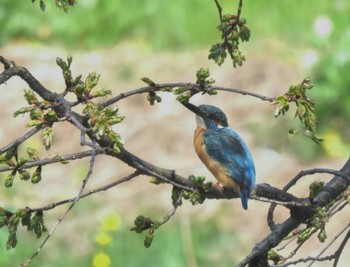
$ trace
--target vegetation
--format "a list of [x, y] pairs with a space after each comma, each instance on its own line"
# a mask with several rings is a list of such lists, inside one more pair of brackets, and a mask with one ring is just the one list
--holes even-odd
[[[34, 185], [42, 182], [44, 170], [54, 163], [66, 164], [76, 158], [90, 158], [87, 173], [82, 175], [81, 187], [74, 198], [60, 200], [38, 208], [24, 207], [1, 207], [0, 212], [0, 227], [8, 230], [6, 249], [16, 248], [21, 229], [26, 229], [38, 238], [44, 237], [37, 250], [22, 266], [28, 266], [39, 254], [58, 226], [82, 199], [117, 186], [142, 175], [152, 177], [150, 182], [154, 184], [168, 184], [173, 186], [171, 200], [173, 209], [163, 217], [138, 215], [131, 230], [144, 234], [144, 246], [148, 248], [154, 245], [153, 239], [166, 231], [164, 225], [170, 220], [180, 206], [187, 201], [194, 205], [204, 204], [209, 199], [238, 198], [231, 190], [221, 190], [204, 181], [205, 177], [192, 175], [186, 178], [173, 171], [156, 166], [130, 153], [124, 146], [118, 125], [124, 123], [124, 117], [114, 105], [135, 94], [144, 94], [151, 105], [162, 104], [161, 94], [171, 94], [185, 107], [196, 93], [214, 95], [222, 91], [251, 96], [276, 106], [275, 116], [286, 115], [291, 105], [295, 105], [295, 116], [300, 122], [304, 133], [316, 143], [323, 142], [316, 132], [315, 102], [309, 98], [309, 91], [314, 85], [308, 77], [292, 86], [282, 95], [271, 97], [236, 89], [222, 87], [216, 84], [208, 69], [200, 68], [195, 75], [195, 82], [158, 83], [155, 76], [141, 78], [146, 86], [104, 100], [112, 91], [98, 87], [99, 75], [94, 72], [85, 75], [72, 73], [73, 58], [69, 56], [65, 59], [57, 58], [56, 62], [62, 73], [65, 89], [59, 94], [43, 86], [28, 70], [1, 55], [0, 60], [5, 69], [0, 75], [0, 84], [4, 84], [14, 76], [18, 76], [27, 83], [30, 89], [24, 90], [25, 106], [14, 112], [14, 117], [26, 115], [28, 119], [26, 126], [31, 129], [21, 137], [0, 149], [0, 171], [6, 173], [3, 179], [5, 188], [13, 188], [23, 181]], [[270, 266], [268, 261], [275, 266], [286, 266], [300, 262], [333, 260], [335, 267], [350, 236], [345, 236], [335, 252], [308, 259], [292, 259], [298, 251], [314, 234], [321, 243], [327, 240], [326, 226], [336, 214], [348, 206], [350, 165], [349, 160], [340, 171], [322, 168], [302, 171], [281, 189], [264, 184], [258, 184], [252, 196], [255, 200], [272, 203], [267, 217], [271, 232], [236, 266]], [[196, 21], [195, 14], [204, 15], [198, 9], [203, 3], [178, 2], [181, 11], [188, 10], [187, 5], [193, 5], [193, 16], [183, 18], [183, 13], [171, 23], [151, 23], [149, 28], [146, 22], [155, 21], [153, 16], [161, 16], [160, 21], [164, 20], [163, 5], [146, 1], [142, 2], [144, 9], [132, 1], [127, 6], [117, 1], [108, 9], [109, 2], [99, 5], [92, 0], [84, 7], [94, 11], [97, 16], [91, 16], [93, 23], [89, 23], [87, 13], [80, 13], [87, 25], [72, 23], [64, 12], [77, 13], [74, 1], [56, 1], [56, 5], [62, 10], [56, 10], [56, 17], [52, 15], [52, 22], [56, 18], [62, 30], [61, 40], [68, 45], [76, 41], [76, 36], [81, 36], [85, 47], [105, 46], [116, 42], [113, 30], [122, 37], [124, 32], [131, 33], [131, 38], [144, 38], [151, 36], [156, 39], [157, 33], [167, 32], [175, 40], [170, 44], [180, 47], [187, 43], [198, 45], [201, 36], [208, 30], [204, 27], [193, 27], [195, 34], [189, 39], [181, 39], [178, 34], [185, 28], [187, 23]], [[251, 21], [242, 17], [243, 0], [239, 1], [237, 10], [228, 5], [223, 7], [215, 0], [209, 11], [216, 11], [217, 28], [214, 41], [210, 43], [209, 58], [221, 65], [230, 60], [233, 67], [243, 66], [245, 59], [242, 50], [242, 43], [250, 40]], [[43, 156], [39, 150], [24, 143], [34, 135], [42, 133], [43, 148], [50, 151], [55, 137], [54, 124], [70, 123], [81, 136], [80, 144], [87, 149], [73, 154]], [[95, 267], [111, 266], [111, 249], [126, 250], [117, 243], [109, 250], [113, 237], [122, 227], [119, 215], [113, 214], [101, 221], [100, 232], [95, 236], [96, 246], [102, 250], [89, 260]], [[102, 154], [128, 164], [134, 171], [108, 184], [87, 191], [86, 187], [93, 173], [96, 158]], [[35, 16], [34, 5], [32, 23], [26, 37], [21, 32], [21, 27], [12, 27], [2, 41], [20, 36], [29, 39], [46, 39], [52, 32], [39, 24], [44, 15]], [[310, 184], [309, 194], [306, 198], [294, 196], [287, 191], [305, 176], [320, 173], [336, 175], [327, 183], [315, 182]], [[54, 227], [48, 230], [44, 218], [48, 211], [67, 204], [67, 208]], [[102, 20], [114, 18], [106, 12], [116, 12], [130, 7], [131, 12], [121, 12], [125, 15], [116, 18], [121, 21], [110, 23], [110, 32], [101, 31]], [[291, 255], [283, 255], [274, 249], [286, 239], [296, 240], [296, 247]], [[290, 217], [280, 224], [275, 223], [273, 216], [276, 205], [284, 206], [290, 213]], [[206, 236], [198, 227], [193, 235], [198, 235], [197, 242], [202, 243], [211, 241], [213, 235]], [[349, 109], [341, 107], [334, 113], [326, 113], [342, 119], [348, 116]], [[319, 34], [314, 40], [329, 38], [334, 30], [329, 26], [327, 31]], [[325, 84], [329, 81], [318, 74], [325, 70], [314, 65], [314, 70], [317, 78]], [[43, 0], [35, 2], [43, 12], [49, 8], [51, 4]], [[154, 47], [163, 47], [169, 40], [163, 37], [154, 43]], [[200, 265], [205, 266], [207, 259], [197, 251]], [[178, 260], [189, 259], [186, 253], [172, 250], [180, 255]], [[176, 234], [170, 232], [171, 244], [179, 242]], [[89, 42], [89, 34], [95, 30], [95, 42]], [[208, 223], [208, 229], [215, 231], [216, 221]], [[333, 25], [328, 18], [323, 18], [323, 25]], [[347, 225], [334, 236], [338, 237], [348, 229]], [[328, 75], [329, 80], [342, 79], [337, 75]], [[336, 93], [341, 96], [346, 86], [339, 85], [340, 91]], [[156, 27], [168, 27], [169, 24], [178, 26], [164, 30]], [[5, 22], [5, 29], [11, 25], [11, 17]], [[279, 36], [277, 27], [282, 27], [284, 23], [277, 23], [275, 31]], [[122, 259], [112, 259], [122, 265]], [[302, 19], [304, 14], [306, 20], [309, 14], [300, 13]], [[132, 267], [133, 261], [128, 259], [127, 263]], [[244, 10], [255, 9], [247, 5]], [[12, 4], [7, 7], [11, 14]], [[347, 67], [347, 58], [343, 59]], [[182, 262], [176, 262], [175, 267]]]

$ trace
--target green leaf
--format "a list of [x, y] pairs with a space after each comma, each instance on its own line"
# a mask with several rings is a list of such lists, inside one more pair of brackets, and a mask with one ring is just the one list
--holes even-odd
[[45, 11], [46, 6], [44, 0], [40, 0], [40, 7], [43, 12]]

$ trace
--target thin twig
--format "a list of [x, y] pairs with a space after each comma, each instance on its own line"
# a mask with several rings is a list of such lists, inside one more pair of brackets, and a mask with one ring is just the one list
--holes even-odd
[[[87, 150], [89, 151], [85, 151], [61, 156], [51, 157], [53, 158], [46, 158], [41, 160], [37, 160], [29, 161], [22, 165], [20, 169], [26, 169], [38, 166], [42, 166], [50, 164], [63, 162], [68, 161], [75, 160], [91, 156], [92, 154], [92, 150]], [[4, 167], [0, 167], [0, 172], [2, 172], [11, 171], [13, 168], [9, 166], [2, 166]], [[101, 148], [102, 149], [97, 149], [95, 150], [96, 154], [104, 154], [105, 150]]]
[[243, 0], [240, 0], [237, 11], [237, 18], [240, 18], [241, 13], [243, 4]]
[[39, 126], [34, 128], [29, 131], [22, 136], [18, 138], [11, 143], [1, 148], [0, 149], [0, 154], [1, 154], [17, 146], [22, 143], [26, 140], [30, 138], [30, 137], [34, 135], [44, 128], [47, 125], [41, 125]]
[[[187, 87], [191, 90], [198, 92], [203, 92], [203, 90], [199, 84], [193, 83], [189, 83], [182, 82], [178, 83], [165, 83], [157, 84], [154, 86], [147, 86], [138, 88], [124, 93], [120, 93], [119, 95], [112, 98], [101, 104], [105, 107], [111, 105], [123, 99], [134, 95], [152, 92], [160, 91], [165, 88]], [[249, 92], [244, 90], [225, 87], [217, 86], [211, 86], [206, 88], [206, 91], [209, 91], [213, 89], [221, 91], [225, 91], [239, 94], [244, 95], [248, 95], [260, 99], [264, 101], [272, 102], [276, 99], [273, 97], [269, 97], [262, 95], [254, 93]]]
[[314, 260], [319, 262], [324, 261], [330, 261], [334, 259], [334, 255], [328, 255], [330, 256], [320, 257], [313, 257], [301, 258], [297, 260], [293, 261], [283, 264], [271, 265], [271, 267], [285, 267], [298, 264], [299, 263], [311, 261], [315, 261]]
[[221, 23], [222, 21], [222, 8], [218, 1], [219, 0], [214, 0], [217, 8], [218, 10], [220, 21]]
[[25, 264], [25, 266], [28, 266], [37, 255], [38, 255], [45, 245], [47, 241], [48, 241], [55, 231], [60, 224], [66, 217], [70, 211], [76, 204], [79, 200], [81, 196], [83, 191], [85, 188], [88, 181], [91, 176], [93, 169], [95, 163], [96, 153], [95, 149], [93, 149], [92, 152], [89, 169], [87, 174], [83, 182], [78, 194], [75, 198], [74, 200], [65, 212], [59, 219], [43, 241], [33, 255], [29, 258]]
[[333, 266], [334, 267], [336, 267], [338, 263], [340, 256], [344, 248], [350, 237], [350, 229], [347, 234], [343, 240], [341, 244], [337, 250], [334, 255], [335, 255], [335, 260]]
[[150, 176], [153, 176], [166, 182], [178, 188], [184, 189], [188, 191], [194, 192], [195, 190], [196, 189], [186, 186], [182, 185], [171, 180], [157, 173], [152, 171], [153, 170], [148, 169], [141, 165], [138, 165], [137, 168], [138, 169], [144, 173]]
[[[345, 227], [335, 236], [334, 237], [327, 245], [316, 257], [318, 257], [322, 256], [325, 251], [327, 251], [332, 244], [346, 231], [346, 229], [350, 227], [350, 223]], [[313, 266], [311, 265], [316, 261], [313, 261], [307, 266], [309, 267]]]
[[293, 186], [303, 177], [308, 175], [312, 175], [318, 173], [326, 173], [334, 175], [339, 176], [350, 181], [350, 176], [343, 173], [343, 172], [331, 169], [321, 168], [313, 168], [315, 169], [304, 170], [300, 171], [294, 178], [289, 181], [287, 185], [283, 188], [283, 190], [287, 190]]
[[[80, 199], [82, 199], [91, 195], [98, 193], [102, 191], [107, 191], [107, 190], [120, 184], [128, 181], [140, 175], [140, 173], [137, 169], [136, 171], [129, 175], [114, 181], [106, 185], [93, 189], [92, 189], [85, 193], [81, 194]], [[51, 203], [42, 207], [38, 208], [30, 208], [29, 211], [30, 213], [41, 211], [45, 211], [53, 209], [58, 206], [60, 206], [69, 203], [74, 202], [74, 201], [76, 197], [72, 198], [71, 198]]]

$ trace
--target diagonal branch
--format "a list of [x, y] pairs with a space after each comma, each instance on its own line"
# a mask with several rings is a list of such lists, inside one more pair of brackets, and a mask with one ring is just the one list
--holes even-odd
[[[269, 266], [267, 261], [268, 255], [269, 250], [277, 245], [293, 230], [313, 216], [315, 212], [305, 212], [301, 210], [298, 212], [293, 212], [293, 209], [289, 218], [282, 223], [277, 225], [273, 228], [272, 232], [261, 241], [257, 243], [250, 254], [237, 265], [237, 267], [243, 267], [249, 264], [249, 266]], [[345, 191], [349, 185], [350, 181], [339, 176], [334, 176], [331, 181], [327, 183], [323, 190], [314, 198], [312, 208], [323, 207], [330, 203], [334, 199]], [[349, 177], [350, 174], [350, 157], [340, 172]], [[295, 208], [295, 211], [298, 211], [299, 208]], [[310, 208], [307, 210], [310, 211]]]

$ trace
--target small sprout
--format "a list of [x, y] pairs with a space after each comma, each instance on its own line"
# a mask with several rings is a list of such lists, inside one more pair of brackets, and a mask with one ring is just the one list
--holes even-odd
[[135, 227], [134, 227], [129, 230], [139, 233], [143, 232], [143, 231], [151, 228], [153, 223], [153, 222], [150, 218], [146, 217], [142, 216], [144, 215], [140, 215], [135, 219], [134, 223]]
[[163, 99], [154, 92], [152, 91], [150, 92], [149, 93], [147, 97], [148, 102], [149, 101], [152, 106], [153, 104], [154, 106], [155, 102], [160, 103], [162, 100]]
[[324, 243], [327, 238], [327, 236], [326, 232], [324, 228], [323, 228], [321, 229], [320, 230], [320, 231], [317, 236], [320, 242], [323, 243]]
[[144, 241], [144, 245], [147, 249], [148, 248], [151, 246], [154, 236], [154, 228], [150, 228], [148, 232], [148, 234], [145, 239]]
[[43, 132], [43, 135], [42, 142], [45, 147], [46, 150], [48, 150], [52, 147], [53, 143], [53, 139], [54, 135], [53, 129], [50, 127], [46, 127]]
[[91, 90], [97, 85], [100, 77], [100, 75], [98, 75], [94, 72], [90, 73], [89, 73], [85, 81], [85, 88], [86, 88], [85, 92], [86, 94], [90, 94]]
[[274, 262], [274, 264], [276, 264], [280, 262], [283, 257], [279, 254], [275, 251], [277, 250], [271, 249], [268, 252], [268, 259]]
[[299, 244], [307, 240], [311, 235], [311, 229], [309, 228], [307, 228], [301, 232], [298, 236], [297, 239], [297, 243]]
[[21, 114], [26, 114], [24, 113], [33, 112], [31, 111], [35, 108], [31, 107], [24, 107], [22, 108], [21, 108], [18, 110], [14, 112], [13, 116], [16, 117]]
[[44, 121], [42, 120], [33, 120], [29, 122], [26, 124], [26, 127], [37, 127], [42, 125], [43, 123], [44, 125]]
[[37, 238], [40, 238], [43, 233], [47, 231], [47, 229], [44, 223], [43, 213], [41, 212], [37, 212], [32, 218], [28, 227], [28, 230], [34, 232]]
[[35, 108], [31, 110], [30, 113], [30, 119], [33, 120], [38, 120], [42, 119], [42, 118], [44, 114], [44, 112], [39, 108]]
[[16, 156], [17, 152], [16, 149], [11, 149], [9, 150], [4, 153], [0, 155], [0, 163], [6, 163], [10, 161], [11, 161], [12, 158]]
[[8, 174], [7, 178], [6, 178], [4, 183], [5, 187], [9, 188], [12, 187], [15, 176], [15, 175], [11, 173], [9, 174]]
[[155, 87], [156, 85], [156, 83], [149, 78], [148, 77], [144, 77], [140, 79], [148, 85], [152, 87]]
[[30, 179], [30, 173], [27, 171], [19, 170], [20, 175], [20, 179], [26, 181]]
[[28, 103], [28, 104], [32, 105], [33, 104], [38, 105], [39, 102], [37, 98], [35, 93], [30, 89], [26, 90], [24, 90], [24, 97]]
[[324, 182], [322, 181], [316, 181], [312, 183], [311, 183], [309, 187], [309, 199], [312, 200], [323, 190], [324, 186]]
[[38, 166], [32, 175], [31, 180], [32, 183], [35, 184], [39, 183], [41, 180], [41, 178], [42, 166]]
[[37, 149], [29, 147], [27, 149], [27, 153], [30, 158], [34, 160], [38, 160], [39, 159], [38, 154], [38, 153]]
[[151, 177], [149, 181], [150, 183], [158, 185], [164, 183], [164, 181], [156, 177]]
[[69, 69], [68, 65], [62, 58], [58, 57], [56, 59], [56, 63], [62, 70], [63, 71], [67, 70], [68, 69]]
[[217, 65], [218, 64], [220, 66], [223, 64], [227, 56], [226, 49], [222, 44], [218, 43], [213, 45], [212, 46], [209, 52], [208, 59], [213, 59]]
[[92, 93], [90, 95], [91, 98], [102, 97], [104, 97], [111, 94], [111, 90], [109, 90], [105, 88], [104, 88], [100, 90]]
[[47, 110], [49, 111], [45, 111], [44, 114], [44, 118], [47, 122], [51, 123], [57, 121], [58, 119], [58, 115], [52, 110]]

